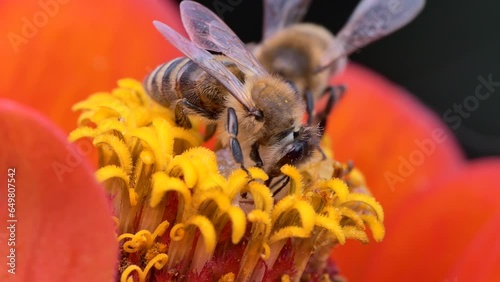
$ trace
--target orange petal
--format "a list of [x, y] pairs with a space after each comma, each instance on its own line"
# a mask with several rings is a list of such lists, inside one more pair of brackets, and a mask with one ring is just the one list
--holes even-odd
[[5, 67], [0, 69], [0, 94], [34, 107], [42, 112], [68, 132], [75, 128], [78, 114], [71, 111], [71, 106], [96, 91], [107, 91], [115, 87], [117, 78], [130, 77], [141, 80], [159, 64], [180, 55], [178, 51], [162, 38], [152, 24], [152, 20], [160, 20], [179, 30], [181, 26], [177, 8], [171, 1], [147, 0], [110, 0], [106, 1], [88, 0], [84, 1], [50, 0], [32, 1], [28, 0], [0, 1], [0, 33], [8, 37], [0, 41], [0, 59]]
[[[96, 183], [93, 172], [82, 156], [92, 144], [74, 146], [68, 143], [64, 134], [44, 117], [30, 109], [5, 99], [0, 99], [0, 145], [3, 149], [0, 158], [3, 186], [0, 190], [0, 220], [3, 226], [0, 233], [0, 252], [4, 258], [4, 262], [0, 266], [0, 281], [75, 281], [76, 277], [81, 281], [111, 281], [115, 274], [118, 248], [110, 208], [102, 187]], [[15, 265], [6, 264], [5, 257], [15, 254]], [[8, 206], [8, 192], [12, 192], [9, 196], [16, 201]], [[11, 267], [15, 267], [15, 275], [8, 272]], [[13, 218], [18, 222], [7, 222]], [[7, 241], [8, 237], [16, 240]], [[8, 182], [12, 184], [8, 190]], [[5, 228], [14, 225], [12, 229]], [[15, 209], [8, 212], [8, 208]]]
[[498, 237], [498, 231], [500, 228], [500, 213], [497, 213], [477, 234], [463, 253], [458, 257], [460, 257], [459, 261], [455, 264], [455, 268], [448, 276], [450, 282], [467, 281], [487, 282], [492, 281], [500, 281], [500, 241]]
[[[376, 199], [380, 201], [388, 218], [395, 216], [394, 207], [416, 193], [422, 193], [431, 188], [435, 181], [455, 171], [462, 165], [463, 157], [458, 144], [452, 134], [436, 115], [422, 105], [406, 91], [373, 72], [361, 66], [351, 63], [343, 74], [333, 80], [334, 84], [343, 83], [347, 88], [347, 92], [335, 108], [328, 122], [327, 134], [330, 136], [336, 159], [343, 161], [353, 160], [355, 164], [364, 174], [368, 185]], [[334, 257], [339, 265], [341, 272], [352, 281], [358, 281], [360, 273], [358, 265], [363, 264], [374, 244], [363, 245], [358, 242], [348, 241], [346, 245], [342, 246], [334, 251]]]
[[[455, 277], [450, 275], [457, 262], [461, 262], [459, 271], [454, 272], [463, 276], [456, 277], [459, 281], [498, 281], [496, 280], [478, 280], [472, 277], [481, 277], [481, 272], [487, 275], [499, 272], [499, 265], [492, 264], [491, 252], [495, 254], [498, 263], [498, 252], [494, 252], [495, 245], [475, 249], [474, 244], [478, 245], [486, 242], [477, 242], [477, 237], [488, 238], [492, 242], [494, 236], [498, 243], [498, 234], [481, 234], [480, 232], [496, 232], [495, 228], [487, 227], [494, 216], [500, 212], [498, 201], [500, 194], [498, 187], [498, 176], [500, 172], [500, 158], [496, 159], [477, 161], [466, 166], [444, 184], [436, 186], [431, 190], [402, 204], [397, 211], [398, 217], [388, 218], [386, 223], [387, 235], [383, 242], [376, 245], [366, 264], [358, 265], [358, 271], [362, 269], [364, 279], [350, 281], [454, 281]], [[470, 266], [463, 263], [477, 261]], [[496, 223], [500, 223], [497, 216]], [[483, 257], [490, 262], [483, 261]]]

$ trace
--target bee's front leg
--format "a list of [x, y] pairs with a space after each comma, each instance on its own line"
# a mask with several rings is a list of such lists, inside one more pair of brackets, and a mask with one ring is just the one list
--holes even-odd
[[227, 129], [230, 136], [230, 140], [229, 145], [231, 152], [236, 163], [238, 163], [243, 170], [249, 173], [247, 169], [244, 166], [244, 160], [242, 150], [239, 142], [237, 138], [238, 130], [238, 120], [234, 109], [230, 107], [228, 108], [227, 125]]
[[251, 148], [250, 157], [256, 164], [257, 167], [262, 168], [263, 166], [263, 162], [260, 156], [258, 149], [259, 149], [259, 145], [258, 143], [254, 143]]
[[307, 122], [307, 125], [311, 125], [313, 117], [314, 105], [314, 99], [311, 91], [307, 89], [304, 95], [304, 99], [306, 103]]

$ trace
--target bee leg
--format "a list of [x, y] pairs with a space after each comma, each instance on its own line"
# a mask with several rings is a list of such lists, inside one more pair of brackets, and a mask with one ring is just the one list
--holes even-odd
[[[239, 142], [237, 138], [238, 130], [238, 122], [236, 114], [233, 108], [229, 107], [228, 109], [227, 124], [228, 130], [230, 137], [230, 142], [229, 147], [230, 145], [231, 152], [236, 163], [240, 164], [241, 169], [246, 172], [250, 180], [249, 182], [254, 181], [250, 174], [248, 170], [244, 167], [243, 155], [241, 147]], [[241, 197], [245, 199], [247, 198], [247, 193], [242, 193]]]
[[176, 124], [185, 128], [188, 129], [192, 128], [192, 125], [188, 118], [185, 106], [185, 102], [184, 98], [183, 100], [179, 100], [176, 104], [174, 111], [175, 119]]
[[314, 100], [312, 94], [310, 90], [306, 90], [304, 97], [306, 104], [307, 120], [307, 125], [311, 125], [313, 117], [314, 104]]
[[347, 166], [343, 171], [343, 175], [347, 175], [353, 170], [354, 166], [354, 162], [352, 160], [348, 160], [347, 162]]
[[332, 109], [335, 104], [343, 95], [345, 91], [345, 87], [344, 85], [341, 85], [337, 86], [328, 86], [325, 90], [323, 96], [325, 95], [329, 95], [325, 108], [320, 112], [318, 113], [316, 117], [319, 121], [320, 134], [323, 135], [323, 133], [326, 127], [327, 119]]
[[262, 168], [263, 164], [263, 162], [261, 158], [258, 150], [259, 148], [259, 144], [255, 143], [252, 146], [250, 154], [250, 158], [255, 162], [257, 167]]
[[239, 142], [237, 138], [238, 130], [238, 122], [236, 114], [234, 109], [230, 107], [229, 106], [228, 111], [227, 122], [228, 132], [230, 136], [230, 142], [229, 147], [230, 145], [231, 152], [236, 163], [240, 164], [241, 168], [248, 174], [249, 174], [248, 170], [244, 167], [243, 156], [242, 150]]
[[208, 124], [206, 127], [205, 132], [204, 141], [208, 141], [215, 133], [217, 128], [217, 125], [215, 124]]

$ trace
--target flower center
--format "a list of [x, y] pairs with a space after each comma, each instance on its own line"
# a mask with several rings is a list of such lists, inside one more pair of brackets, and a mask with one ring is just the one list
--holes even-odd
[[118, 88], [108, 93], [98, 93], [75, 105], [73, 109], [82, 111], [79, 121], [79, 127], [70, 134], [70, 141], [91, 137], [99, 155], [99, 168], [96, 173], [97, 179], [103, 183], [112, 201], [117, 224], [117, 239], [121, 246], [118, 270], [122, 281], [133, 281], [211, 279], [215, 277], [221, 281], [243, 281], [275, 279], [292, 280], [330, 277], [328, 257], [333, 247], [350, 239], [368, 242], [365, 226], [370, 226], [375, 241], [380, 241], [384, 236], [382, 207], [368, 194], [353, 191], [368, 191], [359, 170], [346, 170], [347, 166], [331, 160], [318, 158], [300, 167], [284, 165], [280, 171], [289, 180], [283, 198], [273, 198], [270, 188], [264, 184], [268, 177], [265, 172], [257, 168], [248, 168], [249, 174], [241, 169], [227, 171], [220, 164], [232, 161], [218, 158], [214, 152], [202, 146], [201, 124], [192, 119], [193, 129], [187, 130], [177, 126], [171, 111], [156, 104], [146, 95], [140, 83], [130, 78], [118, 81]]

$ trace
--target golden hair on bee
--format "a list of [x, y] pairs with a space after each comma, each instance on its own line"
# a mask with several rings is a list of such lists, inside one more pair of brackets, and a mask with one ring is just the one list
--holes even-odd
[[[396, 7], [393, 0], [362, 0], [355, 9], [348, 21], [335, 36], [327, 29], [315, 24], [301, 22], [312, 0], [264, 0], [264, 13], [263, 38], [261, 42], [253, 46], [252, 50], [259, 61], [269, 72], [281, 75], [284, 79], [293, 83], [305, 101], [308, 115], [308, 123], [319, 122], [321, 127], [325, 127], [326, 119], [334, 103], [343, 93], [345, 87], [332, 87], [328, 85], [330, 77], [342, 71], [347, 63], [347, 56], [359, 49], [405, 26], [419, 14], [425, 4], [425, 0], [398, 0]], [[314, 102], [325, 95], [329, 95], [327, 104], [324, 110], [313, 119], [314, 111]]]
[[[160, 66], [145, 79], [146, 88], [150, 96], [161, 104], [174, 110], [176, 122], [185, 127], [190, 126], [188, 115], [200, 116], [212, 124], [216, 124], [220, 131], [218, 138], [222, 145], [229, 148], [236, 163], [246, 170], [247, 165], [262, 167], [272, 178], [280, 174], [280, 167], [286, 164], [296, 165], [305, 162], [319, 147], [319, 135], [317, 127], [305, 126], [302, 121], [305, 110], [301, 95], [288, 83], [282, 77], [269, 74], [234, 33], [219, 17], [196, 1], [184, 1], [180, 3], [181, 18], [190, 40], [183, 37], [167, 25], [157, 21], [153, 23], [166, 39], [188, 57], [179, 58]], [[215, 56], [207, 51], [219, 52], [223, 56]]]

